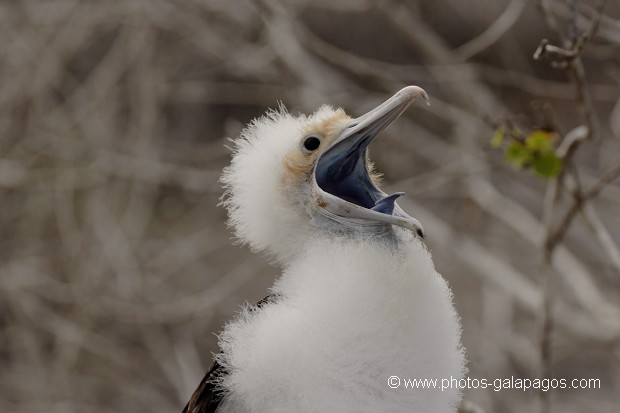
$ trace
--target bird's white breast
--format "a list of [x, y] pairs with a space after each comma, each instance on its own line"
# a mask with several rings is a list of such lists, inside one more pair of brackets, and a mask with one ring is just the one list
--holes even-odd
[[222, 361], [231, 373], [221, 381], [229, 396], [223, 412], [309, 413], [321, 411], [345, 413], [350, 412], [453, 412], [460, 399], [459, 389], [431, 390], [393, 389], [388, 386], [388, 377], [395, 375], [403, 379], [461, 378], [464, 373], [464, 358], [460, 343], [460, 327], [458, 317], [452, 305], [452, 295], [444, 279], [436, 272], [430, 255], [418, 240], [412, 238], [396, 247], [382, 241], [332, 239], [309, 242], [304, 253], [286, 269], [273, 290], [282, 296], [278, 302], [255, 312], [245, 312], [235, 321], [228, 325], [221, 336]]

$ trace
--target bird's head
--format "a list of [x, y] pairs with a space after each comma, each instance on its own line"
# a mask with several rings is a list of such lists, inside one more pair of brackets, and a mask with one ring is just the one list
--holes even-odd
[[428, 101], [426, 93], [420, 87], [410, 86], [401, 90], [378, 107], [357, 118], [351, 118], [342, 110], [324, 106], [310, 116], [294, 117], [281, 108], [253, 121], [234, 142], [235, 146], [231, 165], [225, 169], [222, 179], [226, 192], [224, 203], [229, 210], [230, 222], [240, 240], [259, 250], [266, 250], [280, 260], [285, 260], [299, 250], [308, 239], [326, 234], [375, 233], [388, 233], [393, 226], [406, 228], [420, 237], [424, 236], [421, 224], [402, 210], [394, 201], [403, 193], [386, 194], [378, 187], [376, 176], [367, 155], [368, 145], [420, 95]]

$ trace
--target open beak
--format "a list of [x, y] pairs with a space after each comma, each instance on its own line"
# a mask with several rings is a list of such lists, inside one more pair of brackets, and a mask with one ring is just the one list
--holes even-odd
[[351, 219], [401, 226], [409, 229], [419, 236], [424, 238], [424, 231], [419, 221], [405, 213], [395, 202], [398, 197], [405, 193], [399, 192], [389, 195], [380, 190], [370, 179], [367, 163], [367, 149], [370, 143], [391, 123], [402, 114], [409, 105], [419, 96], [423, 96], [428, 105], [428, 96], [424, 90], [416, 86], [409, 86], [402, 89], [389, 99], [376, 108], [352, 121], [345, 126], [338, 137], [319, 157], [314, 172], [314, 181], [315, 189], [324, 202], [318, 203], [326, 214], [340, 218]]

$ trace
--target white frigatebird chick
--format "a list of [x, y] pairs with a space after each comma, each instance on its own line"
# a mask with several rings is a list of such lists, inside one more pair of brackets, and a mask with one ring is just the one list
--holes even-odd
[[378, 186], [377, 175], [368, 158], [367, 146], [419, 96], [428, 97], [421, 88], [409, 85], [366, 115], [351, 119], [343, 110], [323, 106], [310, 116], [293, 116], [280, 107], [249, 124], [235, 141], [233, 159], [221, 178], [226, 190], [224, 201], [236, 236], [254, 250], [268, 253], [283, 270], [272, 289], [272, 294], [257, 305], [245, 309], [219, 334], [220, 353], [183, 412], [252, 413], [379, 413], [454, 413], [462, 395], [458, 388], [411, 388], [412, 380], [461, 380], [465, 371], [459, 320], [453, 306], [451, 291], [436, 269], [424, 243], [422, 224], [402, 210], [395, 201], [404, 193], [385, 194]]

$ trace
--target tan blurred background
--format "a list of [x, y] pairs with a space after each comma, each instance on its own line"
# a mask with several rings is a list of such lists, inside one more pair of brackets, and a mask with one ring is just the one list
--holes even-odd
[[[408, 193], [402, 206], [424, 223], [436, 264], [451, 284], [462, 322], [471, 378], [539, 377], [546, 363], [553, 377], [601, 379], [601, 390], [550, 390], [547, 412], [619, 412], [620, 406], [620, 255], [620, 182], [612, 182], [588, 205], [594, 216], [579, 211], [554, 255], [553, 272], [541, 274], [545, 181], [529, 171], [514, 171], [489, 144], [495, 124], [508, 120], [525, 128], [553, 128], [562, 136], [581, 124], [574, 85], [565, 71], [552, 68], [548, 58], [535, 61], [531, 56], [546, 33], [540, 3], [569, 37], [589, 30], [599, 2], [496, 0], [379, 1], [375, 0], [118, 0], [2, 0], [0, 7], [0, 412], [179, 412], [218, 349], [215, 334], [245, 301], [254, 302], [266, 295], [278, 270], [243, 247], [234, 246], [225, 225], [225, 211], [217, 206], [221, 191], [217, 178], [230, 157], [225, 138], [236, 136], [245, 123], [282, 101], [293, 113], [312, 113], [322, 102], [344, 107], [355, 117], [405, 85], [416, 84], [430, 92], [432, 106], [411, 108], [370, 150], [388, 185]], [[609, 0], [595, 36], [581, 53], [598, 128], [594, 139], [579, 146], [571, 164], [585, 188], [620, 163], [620, 3]], [[537, 391], [466, 390], [465, 397], [490, 412], [530, 412], [542, 405]], [[572, 204], [566, 195], [551, 212], [556, 223]], [[544, 307], [551, 308], [545, 324]]]

